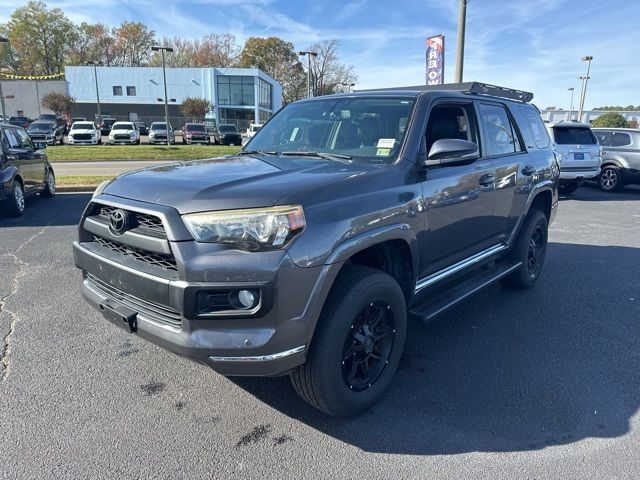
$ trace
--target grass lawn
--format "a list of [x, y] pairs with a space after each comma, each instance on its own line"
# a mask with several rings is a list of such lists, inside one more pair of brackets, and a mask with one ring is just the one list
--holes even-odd
[[233, 154], [239, 151], [240, 147], [235, 146], [181, 145], [166, 146], [146, 145], [114, 145], [78, 146], [62, 145], [47, 148], [46, 153], [50, 162], [77, 161], [131, 160], [175, 160], [196, 159], [216, 157]]
[[56, 176], [56, 186], [71, 186], [75, 187], [80, 186], [92, 186], [94, 187], [98, 185], [102, 182], [114, 178], [113, 176], [107, 175], [80, 175], [76, 176]]

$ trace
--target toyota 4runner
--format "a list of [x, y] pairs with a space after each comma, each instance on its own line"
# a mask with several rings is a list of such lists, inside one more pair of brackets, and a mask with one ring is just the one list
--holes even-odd
[[559, 170], [546, 129], [529, 93], [474, 82], [433, 87], [411, 87], [325, 96], [292, 103], [271, 118], [237, 155], [165, 165], [128, 173], [99, 186], [80, 220], [79, 239], [73, 245], [75, 264], [83, 271], [82, 295], [110, 322], [176, 353], [206, 364], [223, 375], [290, 376], [295, 390], [312, 405], [334, 416], [349, 416], [366, 410], [387, 390], [401, 358], [409, 318], [427, 321], [496, 280], [517, 288], [531, 287], [540, 279], [547, 247], [547, 229], [556, 212]]

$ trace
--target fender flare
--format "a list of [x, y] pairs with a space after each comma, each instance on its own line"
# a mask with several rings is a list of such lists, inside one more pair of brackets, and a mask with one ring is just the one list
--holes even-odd
[[[521, 215], [515, 227], [511, 233], [507, 241], [507, 245], [512, 245], [517, 237], [523, 224], [525, 219], [528, 215], [532, 204], [536, 197], [541, 193], [547, 191], [551, 192], [553, 202], [554, 198], [553, 193], [553, 186], [554, 184], [552, 180], [546, 180], [536, 185], [529, 194], [526, 201]], [[550, 208], [554, 209], [553, 203]]]

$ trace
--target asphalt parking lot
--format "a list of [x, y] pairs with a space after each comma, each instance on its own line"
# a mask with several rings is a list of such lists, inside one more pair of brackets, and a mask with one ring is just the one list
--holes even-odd
[[5, 302], [0, 313], [0, 400], [0, 477], [5, 478], [484, 478], [637, 478], [640, 467], [640, 245], [640, 188], [630, 188], [619, 194], [607, 194], [586, 186], [561, 203], [551, 234], [543, 282], [530, 291], [511, 291], [498, 284], [426, 325], [411, 324], [402, 365], [388, 395], [369, 413], [349, 420], [329, 419], [299, 401], [286, 379], [227, 379], [113, 327], [83, 302], [79, 294], [80, 274], [73, 266], [70, 245], [76, 234], [76, 222], [90, 195], [70, 194], [28, 201], [26, 215], [20, 219], [0, 219], [0, 298]]

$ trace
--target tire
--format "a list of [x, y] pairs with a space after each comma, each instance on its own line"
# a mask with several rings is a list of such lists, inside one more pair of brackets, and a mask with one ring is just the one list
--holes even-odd
[[46, 198], [50, 198], [54, 196], [56, 191], [55, 175], [54, 175], [53, 171], [49, 169], [46, 173], [45, 185], [44, 189], [40, 192], [40, 196]]
[[185, 139], [183, 137], [182, 142], [182, 144], [186, 144], [187, 143]]
[[561, 184], [559, 188], [559, 193], [564, 195], [568, 195], [573, 193], [579, 188], [580, 184], [577, 182], [569, 182], [571, 183]]
[[62, 145], [64, 145], [64, 137], [63, 135], [60, 139], [60, 140], [59, 144]]
[[[404, 295], [396, 280], [386, 273], [363, 266], [346, 265], [336, 281], [325, 304], [305, 363], [290, 374], [292, 384], [299, 396], [311, 405], [332, 416], [347, 417], [366, 411], [379, 400], [391, 382], [401, 357], [406, 335], [407, 317]], [[364, 365], [368, 365], [369, 371], [365, 372]]]
[[622, 172], [619, 168], [615, 166], [610, 165], [604, 167], [601, 172], [597, 179], [599, 188], [606, 192], [612, 192], [621, 189], [623, 185], [623, 181]]
[[509, 287], [523, 289], [532, 287], [536, 284], [542, 272], [546, 256], [548, 241], [548, 223], [546, 217], [540, 210], [535, 209], [530, 211], [521, 230], [515, 243], [512, 248], [512, 259], [516, 261], [522, 261], [522, 266], [503, 279], [504, 284]]
[[9, 215], [16, 217], [23, 216], [25, 209], [25, 203], [24, 190], [22, 184], [18, 181], [14, 179], [12, 186], [11, 195], [7, 202], [7, 208]]

